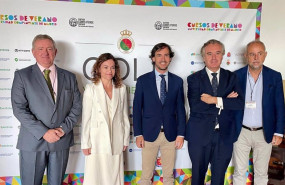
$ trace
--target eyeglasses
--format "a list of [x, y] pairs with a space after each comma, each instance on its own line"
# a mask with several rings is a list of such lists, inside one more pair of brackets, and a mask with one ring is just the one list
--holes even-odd
[[248, 53], [248, 56], [251, 57], [256, 57], [256, 56], [260, 57], [264, 55], [266, 53], [264, 52], [260, 52], [256, 53]]

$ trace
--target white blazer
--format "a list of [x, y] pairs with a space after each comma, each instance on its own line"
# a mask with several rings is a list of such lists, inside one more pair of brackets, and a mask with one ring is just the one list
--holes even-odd
[[81, 148], [86, 149], [91, 148], [91, 154], [106, 154], [115, 155], [120, 154], [123, 150], [123, 146], [129, 146], [130, 124], [128, 116], [128, 104], [126, 88], [124, 84], [119, 88], [115, 88], [113, 83], [112, 102], [112, 123], [109, 123], [110, 119], [109, 118], [108, 109], [105, 95], [105, 91], [103, 85], [100, 80], [99, 84], [87, 84], [85, 88], [83, 99], [82, 127], [81, 140]]

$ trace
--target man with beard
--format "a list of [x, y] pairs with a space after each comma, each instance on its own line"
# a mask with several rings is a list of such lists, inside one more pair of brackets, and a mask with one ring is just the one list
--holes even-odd
[[136, 137], [136, 144], [138, 148], [142, 148], [142, 174], [140, 184], [143, 185], [150, 185], [153, 173], [158, 152], [160, 150], [161, 154], [163, 177], [163, 185], [174, 185], [173, 170], [175, 161], [176, 151], [175, 149], [179, 149], [183, 147], [186, 120], [184, 104], [183, 80], [167, 70], [173, 57], [174, 53], [169, 45], [164, 43], [159, 43], [153, 47], [150, 57], [154, 66], [154, 70], [139, 77], [137, 81], [133, 107], [133, 116], [134, 134]]
[[239, 135], [237, 142], [234, 143], [233, 163], [235, 167], [233, 178], [233, 183], [236, 185], [242, 185], [246, 184], [246, 171], [248, 167], [249, 154], [252, 148], [253, 152], [254, 178], [254, 185], [267, 185], [268, 179], [268, 165], [272, 149], [272, 145], [278, 146], [282, 142], [282, 138], [284, 133], [284, 98], [282, 80], [281, 74], [263, 65], [267, 54], [264, 43], [260, 41], [252, 41], [247, 45], [245, 55], [248, 65], [236, 71], [242, 90], [245, 95], [245, 107], [244, 111], [239, 111], [236, 117], [237, 119], [237, 132]]

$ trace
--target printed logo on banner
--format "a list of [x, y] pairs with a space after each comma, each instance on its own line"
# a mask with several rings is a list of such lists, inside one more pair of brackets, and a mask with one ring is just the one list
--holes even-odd
[[214, 22], [210, 23], [204, 22], [188, 22], [187, 25], [188, 30], [193, 31], [242, 31], [243, 26], [242, 23], [220, 23]]
[[200, 56], [202, 54], [198, 53], [191, 53], [191, 56]]
[[11, 119], [13, 117], [11, 116], [0, 116], [0, 119]]
[[235, 53], [234, 55], [236, 56], [243, 57], [244, 55], [244, 53]]
[[155, 29], [158, 30], [162, 30], [160, 29], [165, 30], [177, 30], [177, 24], [169, 23], [171, 22], [166, 22], [156, 21], [154, 25]]
[[0, 126], [0, 129], [12, 129], [14, 127], [12, 126]]
[[0, 67], [0, 71], [10, 71], [10, 69], [4, 68], [5, 69], [1, 68]]
[[199, 64], [200, 65], [205, 63], [203, 62], [199, 62], [191, 61], [191, 63], [190, 61], [191, 65]]
[[49, 26], [56, 26], [57, 24], [57, 17], [41, 16], [20, 15], [5, 14], [0, 14], [0, 23], [5, 24], [10, 24], [27, 25], [32, 25]]
[[70, 18], [69, 21], [69, 25], [72, 27], [77, 27], [75, 26], [82, 27], [94, 28], [94, 21], [87, 20], [84, 18]]
[[16, 52], [30, 52], [30, 50], [17, 49], [13, 50]]
[[239, 62], [235, 61], [232, 63], [236, 64], [240, 64], [245, 65], [247, 63], [245, 61], [241, 61]]
[[118, 41], [117, 44], [117, 46], [119, 50], [120, 51], [125, 54], [131, 53], [133, 50], [135, 46], [134, 40], [133, 40], [131, 36], [132, 34], [132, 32], [128, 30], [124, 30], [120, 32], [121, 36]]
[[232, 64], [231, 63], [229, 59], [228, 59], [226, 63], [228, 65]]
[[5, 157], [12, 156], [14, 154], [12, 153], [0, 153], [0, 157]]
[[27, 59], [19, 58], [14, 58], [15, 63], [16, 62], [23, 61], [31, 61], [31, 59]]
[[7, 81], [11, 79], [12, 78], [0, 78], [0, 80], [5, 81]]
[[5, 91], [11, 91], [11, 88], [0, 88], [0, 90]]
[[156, 164], [155, 163], [156, 167], [161, 167], [162, 166], [161, 157], [159, 157], [161, 156], [157, 157]]
[[231, 52], [228, 52], [227, 55], [227, 57], [231, 57]]
[[0, 61], [4, 61], [2, 62], [8, 61], [11, 59], [9, 58], [0, 58]]
[[0, 110], [12, 110], [12, 107], [0, 107]]
[[1, 138], [8, 138], [14, 136], [12, 134], [8, 134], [10, 135], [7, 134], [5, 135], [0, 135]]
[[0, 52], [9, 52], [9, 49], [1, 48], [0, 47]]
[[133, 148], [135, 149], [129, 148], [129, 152], [134, 152], [141, 151], [141, 149], [139, 149]]
[[0, 144], [0, 149], [1, 147], [3, 148], [6, 147], [4, 148], [9, 148], [14, 146], [10, 144]]

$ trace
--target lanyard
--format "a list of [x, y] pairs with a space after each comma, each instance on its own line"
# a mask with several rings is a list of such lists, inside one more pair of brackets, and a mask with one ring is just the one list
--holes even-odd
[[260, 74], [262, 73], [260, 73], [256, 82], [254, 82], [254, 85], [252, 85], [251, 80], [249, 78], [251, 76], [253, 78], [250, 74], [248, 71], [248, 79], [250, 85], [251, 97], [250, 96], [252, 102], [252, 96], [256, 85], [259, 81], [261, 75]]

